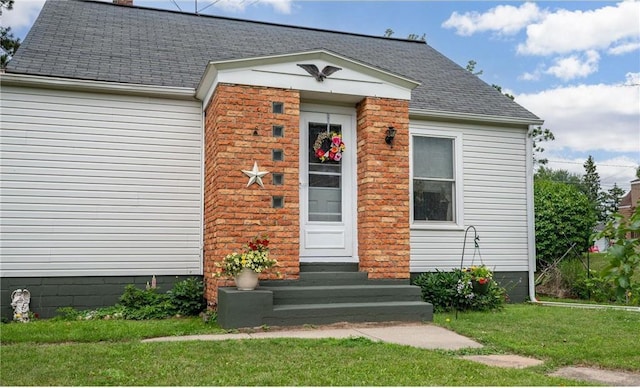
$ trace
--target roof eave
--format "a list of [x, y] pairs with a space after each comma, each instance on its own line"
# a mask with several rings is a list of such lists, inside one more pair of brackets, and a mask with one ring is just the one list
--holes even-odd
[[513, 117], [468, 113], [432, 110], [424, 109], [410, 109], [409, 112], [410, 118], [419, 119], [433, 119], [459, 121], [466, 121], [507, 125], [523, 125], [527, 126], [532, 125], [542, 125], [544, 120], [537, 118]]
[[38, 87], [54, 89], [59, 89], [83, 91], [104, 92], [119, 94], [139, 95], [191, 100], [195, 99], [195, 89], [191, 88], [163, 86], [135, 84], [89, 80], [55, 77], [31, 75], [16, 73], [0, 73], [1, 85], [13, 85], [29, 87]]

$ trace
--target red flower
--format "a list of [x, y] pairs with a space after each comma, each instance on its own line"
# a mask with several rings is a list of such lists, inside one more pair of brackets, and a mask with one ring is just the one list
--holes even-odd
[[320, 148], [316, 151], [316, 155], [318, 158], [322, 158], [324, 156], [325, 152]]
[[481, 278], [477, 279], [477, 282], [482, 285], [483, 285], [489, 282], [489, 279], [487, 278]]

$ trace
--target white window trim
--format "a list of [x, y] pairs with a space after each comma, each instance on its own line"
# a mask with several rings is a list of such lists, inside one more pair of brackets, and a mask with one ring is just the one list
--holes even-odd
[[[463, 142], [463, 135], [461, 131], [442, 130], [434, 129], [430, 127], [418, 127], [412, 126], [410, 129], [410, 167], [410, 228], [416, 230], [464, 230], [464, 190], [462, 146]], [[413, 158], [414, 146], [413, 142], [414, 136], [420, 136], [454, 139], [454, 166], [455, 198], [455, 221], [415, 221], [413, 218], [414, 211], [413, 210], [414, 203], [413, 192]]]

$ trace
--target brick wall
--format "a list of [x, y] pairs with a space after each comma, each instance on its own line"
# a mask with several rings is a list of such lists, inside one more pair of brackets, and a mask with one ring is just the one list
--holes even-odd
[[[298, 91], [246, 86], [220, 84], [217, 88], [206, 112], [205, 124], [204, 219], [204, 273], [206, 284], [206, 296], [210, 306], [216, 305], [218, 285], [233, 285], [231, 280], [212, 277], [217, 270], [214, 263], [230, 253], [241, 250], [243, 245], [257, 235], [266, 233], [271, 240], [270, 249], [272, 257], [278, 260], [281, 278], [288, 279], [297, 278], [299, 271], [299, 95]], [[240, 171], [252, 169], [255, 160], [261, 171], [271, 172], [263, 177], [264, 189], [255, 184], [247, 188], [249, 178]], [[272, 196], [284, 196], [284, 208], [276, 209], [272, 207]], [[284, 185], [273, 185], [271, 173], [283, 173]], [[272, 129], [274, 125], [284, 126], [284, 137], [278, 138], [273, 136]], [[284, 161], [273, 161], [272, 149], [282, 149], [284, 154]], [[273, 113], [272, 102], [283, 102], [285, 111], [280, 114]]]
[[[409, 212], [409, 130], [408, 101], [374, 98], [366, 98], [357, 105], [357, 130], [358, 238], [360, 269], [369, 272], [369, 278], [381, 278], [400, 279], [409, 278], [410, 245]], [[384, 141], [387, 126], [394, 126], [397, 132], [392, 148]]]
[[[640, 206], [640, 179], [637, 179], [631, 182], [631, 189], [621, 200], [619, 212], [624, 218], [628, 220], [635, 212], [637, 207]], [[636, 237], [640, 237], [630, 233], [627, 237], [630, 238]]]

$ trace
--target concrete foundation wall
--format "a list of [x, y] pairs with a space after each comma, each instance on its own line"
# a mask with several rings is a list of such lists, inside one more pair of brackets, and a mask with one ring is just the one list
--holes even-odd
[[[151, 283], [151, 276], [129, 276], [107, 277], [96, 276], [94, 277], [31, 277], [1, 278], [0, 295], [1, 317], [11, 320], [13, 312], [11, 305], [11, 293], [17, 289], [28, 289], [31, 294], [30, 310], [42, 318], [50, 318], [55, 316], [58, 308], [70, 306], [78, 310], [83, 310], [111, 306], [117, 303], [124, 290], [126, 285], [133, 284], [141, 288], [145, 287], [147, 282]], [[156, 276], [157, 286], [160, 292], [165, 292], [171, 289], [175, 283], [192, 276]]]

